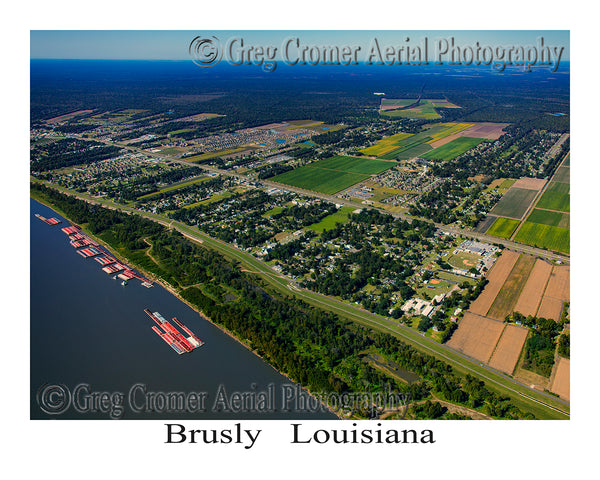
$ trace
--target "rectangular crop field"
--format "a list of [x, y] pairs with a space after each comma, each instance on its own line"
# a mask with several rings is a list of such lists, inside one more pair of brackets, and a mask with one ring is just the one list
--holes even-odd
[[542, 195], [537, 203], [536, 207], [550, 210], [554, 210], [564, 212], [570, 212], [570, 185], [565, 183], [552, 182], [548, 186], [546, 190]]
[[447, 344], [451, 347], [464, 353], [482, 362], [488, 362], [500, 338], [505, 327], [504, 323], [467, 312], [460, 322], [458, 327], [450, 339]]
[[563, 307], [563, 302], [559, 299], [547, 296], [544, 296], [541, 302], [538, 310], [536, 314], [537, 317], [540, 318], [552, 319], [558, 322], [561, 316]]
[[510, 238], [515, 230], [518, 226], [520, 222], [517, 220], [502, 217], [498, 217], [491, 226], [486, 233], [492, 235], [503, 238], [508, 239]]
[[363, 174], [343, 172], [332, 170], [327, 170], [310, 166], [305, 166], [270, 178], [271, 181], [277, 182], [330, 195], [345, 189], [370, 177], [368, 174]]
[[484, 139], [467, 137], [458, 137], [450, 142], [422, 155], [423, 158], [428, 159], [432, 159], [446, 161], [453, 159], [469, 150], [484, 141]]
[[310, 167], [352, 173], [374, 175], [378, 174], [395, 166], [395, 164], [387, 161], [361, 158], [360, 157], [340, 156], [338, 155], [318, 161], [309, 165]]
[[562, 357], [560, 357], [556, 370], [554, 380], [549, 390], [567, 400], [570, 400], [570, 360]]
[[538, 258], [533, 268], [517, 302], [514, 307], [514, 311], [518, 312], [526, 316], [530, 315], [535, 316], [541, 301], [545, 289], [553, 268], [551, 264]]
[[359, 151], [366, 155], [379, 156], [383, 155], [392, 151], [398, 148], [397, 142], [413, 135], [409, 133], [400, 133], [383, 139], [377, 142], [376, 144]]
[[538, 192], [535, 190], [511, 187], [490, 212], [492, 215], [502, 216], [517, 219], [521, 219], [525, 213]]
[[570, 183], [570, 167], [564, 166], [560, 166], [557, 170], [553, 178], [552, 179], [553, 182], [566, 183]]
[[528, 334], [528, 329], [516, 325], [510, 324], [506, 326], [490, 360], [489, 365], [512, 376]]
[[527, 221], [521, 225], [521, 226], [514, 239], [515, 241], [542, 248], [548, 249], [559, 252], [566, 253], [570, 253], [570, 233], [569, 229], [535, 223]]
[[487, 316], [497, 320], [503, 321], [508, 314], [512, 313], [515, 305], [520, 296], [526, 282], [531, 272], [536, 261], [535, 257], [523, 254], [516, 263], [497, 296], [487, 314]]
[[490, 308], [503, 285], [513, 268], [519, 258], [520, 254], [509, 250], [505, 250], [499, 259], [495, 263], [488, 275], [488, 283], [481, 294], [472, 302], [469, 311], [479, 315], [485, 316]]
[[569, 225], [570, 215], [566, 213], [552, 211], [535, 208], [527, 218], [527, 222], [531, 222], [540, 224], [553, 226], [568, 229]]
[[570, 301], [570, 266], [555, 266], [550, 277], [545, 293], [545, 296], [547, 296], [559, 299], [563, 301]]

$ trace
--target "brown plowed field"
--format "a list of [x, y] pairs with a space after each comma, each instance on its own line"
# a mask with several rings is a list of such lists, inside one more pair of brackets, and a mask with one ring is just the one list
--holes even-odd
[[535, 316], [543, 296], [545, 288], [553, 268], [553, 266], [545, 261], [538, 259], [535, 264], [516, 304], [513, 310], [526, 316], [530, 315]]
[[518, 188], [528, 189], [535, 190], [541, 190], [544, 186], [546, 184], [546, 180], [542, 179], [524, 177], [517, 180], [513, 185], [513, 187]]
[[504, 323], [480, 316], [467, 312], [460, 322], [458, 327], [448, 342], [449, 346], [458, 350], [482, 362], [487, 363], [505, 327]]
[[563, 303], [560, 299], [557, 299], [552, 297], [544, 296], [541, 302], [538, 310], [536, 315], [538, 318], [542, 318], [553, 319], [558, 322], [562, 313]]
[[451, 135], [448, 136], [428, 144], [432, 146], [432, 148], [437, 148], [450, 142], [451, 141], [463, 136], [460, 132], [455, 134]]
[[527, 255], [521, 255], [498, 294], [487, 314], [487, 316], [497, 320], [503, 321], [507, 315], [514, 311], [514, 307], [531, 272], [536, 261], [535, 257]]
[[549, 390], [559, 395], [560, 397], [570, 401], [570, 360], [560, 357], [555, 376], [554, 380]]
[[507, 123], [479, 123], [462, 132], [460, 136], [475, 137], [473, 138], [497, 139], [505, 133], [501, 130], [510, 124]]
[[556, 298], [565, 301], [569, 301], [570, 297], [570, 266], [555, 266], [551, 275], [544, 295], [550, 297]]
[[529, 329], [511, 324], [506, 326], [503, 333], [489, 362], [489, 365], [510, 375], [512, 374], [517, 363], [528, 333]]
[[497, 295], [513, 268], [518, 259], [520, 254], [512, 251], [505, 250], [499, 259], [495, 263], [488, 275], [488, 283], [483, 291], [475, 301], [471, 305], [469, 311], [476, 314], [485, 316], [493, 303]]

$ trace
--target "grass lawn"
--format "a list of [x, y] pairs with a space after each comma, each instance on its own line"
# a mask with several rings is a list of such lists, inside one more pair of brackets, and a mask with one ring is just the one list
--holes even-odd
[[318, 233], [321, 233], [325, 230], [329, 230], [334, 228], [337, 223], [344, 223], [348, 221], [349, 215], [354, 209], [351, 207], [342, 207], [336, 212], [324, 218], [319, 222], [308, 226], [308, 228]]

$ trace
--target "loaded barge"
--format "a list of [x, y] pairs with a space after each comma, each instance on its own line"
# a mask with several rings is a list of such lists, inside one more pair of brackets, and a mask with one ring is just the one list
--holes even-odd
[[48, 219], [39, 214], [36, 213], [35, 216], [47, 224], [53, 226], [61, 223], [61, 221], [53, 217]]
[[[138, 274], [126, 265], [118, 262], [117, 259], [104, 250], [99, 244], [84, 233], [79, 225], [73, 224], [60, 230], [67, 235], [71, 246], [76, 249], [77, 253], [85, 258], [94, 258], [101, 266], [103, 271], [110, 275], [118, 274], [113, 278], [118, 278], [122, 280], [122, 284], [126, 285], [128, 280], [135, 278], [139, 279], [144, 287], [149, 288], [153, 286], [153, 282]], [[49, 225], [55, 225], [62, 222], [55, 218], [47, 219], [36, 212], [35, 216]]]
[[152, 330], [158, 335], [174, 350], [179, 354], [188, 353], [204, 344], [205, 343], [201, 340], [182, 323], [174, 317], [172, 321], [184, 331], [188, 336], [186, 337], [170, 323], [158, 312], [151, 312], [147, 307], [144, 311], [160, 328], [156, 326], [152, 326]]

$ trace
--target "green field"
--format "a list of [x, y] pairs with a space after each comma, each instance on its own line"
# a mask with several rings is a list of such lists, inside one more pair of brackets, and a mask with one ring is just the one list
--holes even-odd
[[515, 241], [568, 254], [570, 251], [570, 230], [554, 226], [540, 224], [527, 221], [523, 224], [515, 237]]
[[342, 207], [336, 212], [324, 218], [319, 222], [308, 226], [308, 228], [318, 233], [321, 233], [325, 230], [329, 230], [334, 228], [337, 223], [344, 223], [349, 220], [349, 215], [355, 210], [351, 207]]
[[146, 200], [163, 193], [167, 192], [192, 185], [192, 184], [204, 182], [210, 179], [210, 177], [203, 177], [171, 185], [167, 187], [163, 188], [156, 192], [146, 194], [137, 198], [137, 200]]
[[422, 158], [446, 161], [453, 159], [469, 150], [484, 141], [485, 139], [469, 137], [459, 137], [429, 152], [422, 155]]
[[527, 222], [530, 222], [547, 225], [568, 229], [569, 227], [570, 216], [568, 213], [564, 213], [539, 209], [535, 207], [527, 219]]
[[[415, 111], [411, 109], [407, 110], [390, 110], [381, 112], [381, 115], [392, 117], [412, 118], [421, 119], [433, 119], [440, 118], [440, 116], [436, 111], [433, 104], [428, 100], [421, 100], [421, 103], [415, 107]], [[410, 99], [406, 100], [402, 99], [394, 102], [384, 103], [390, 105], [407, 106], [415, 102], [417, 99]]]
[[554, 176], [552, 179], [553, 182], [566, 183], [570, 183], [570, 167], [562, 166], [560, 167], [559, 167]]
[[311, 167], [313, 166], [305, 166], [270, 178], [271, 181], [277, 182], [309, 190], [311, 190], [327, 194], [332, 194], [349, 187], [370, 177], [370, 175], [364, 174], [348, 173], [331, 170], [327, 170]]
[[396, 143], [408, 137], [413, 135], [409, 133], [399, 133], [383, 139], [378, 141], [375, 145], [360, 150], [360, 152], [366, 155], [379, 156], [383, 155], [392, 151], [398, 148]]
[[371, 175], [381, 173], [396, 165], [386, 161], [367, 159], [357, 157], [341, 156], [337, 155], [332, 157], [324, 159], [314, 163], [310, 164], [310, 167], [331, 170], [352, 173], [367, 174]]
[[537, 203], [536, 207], [564, 212], [570, 212], [570, 185], [566, 183], [551, 182]]
[[339, 156], [334, 156], [296, 169], [271, 178], [272, 181], [327, 194], [334, 194], [364, 180], [368, 179], [371, 175], [378, 174], [394, 166], [392, 162], [355, 157]]
[[235, 148], [218, 151], [205, 153], [187, 157], [183, 158], [183, 160], [194, 162], [198, 162], [204, 160], [218, 157], [235, 153], [237, 153], [248, 149], [245, 147], [241, 147], [239, 148]]
[[499, 201], [490, 212], [493, 215], [508, 217], [518, 219], [520, 219], [525, 213], [538, 192], [534, 190], [518, 188], [511, 188]]
[[520, 223], [519, 220], [515, 220], [501, 217], [497, 218], [487, 231], [486, 234], [492, 235], [503, 238], [508, 239], [512, 236], [513, 233]]

